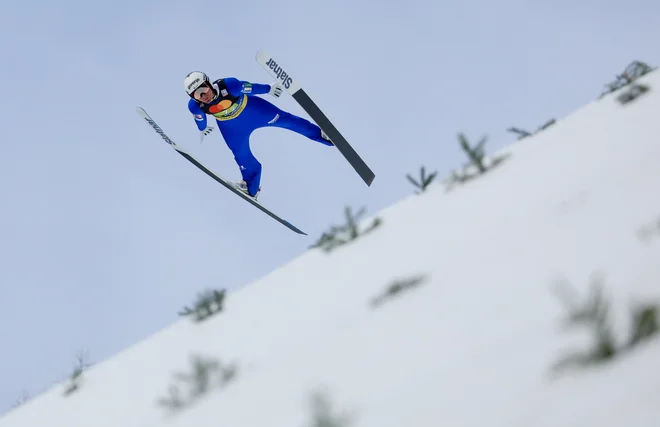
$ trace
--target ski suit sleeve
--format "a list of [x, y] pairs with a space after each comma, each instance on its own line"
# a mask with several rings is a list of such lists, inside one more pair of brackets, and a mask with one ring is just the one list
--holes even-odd
[[191, 98], [188, 103], [188, 108], [191, 114], [193, 114], [198, 130], [202, 131], [202, 130], [206, 129], [207, 125], [207, 120], [206, 115], [201, 109], [197, 103]]
[[224, 79], [226, 85], [228, 90], [232, 95], [237, 96], [244, 94], [249, 96], [253, 95], [266, 94], [270, 91], [271, 87], [269, 84], [252, 83], [248, 81], [244, 81], [231, 77]]

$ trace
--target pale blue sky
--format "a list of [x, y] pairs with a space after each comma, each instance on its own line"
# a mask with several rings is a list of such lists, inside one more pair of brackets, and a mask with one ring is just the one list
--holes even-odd
[[[0, 6], [0, 75], [4, 84], [0, 115], [0, 192], [2, 199], [0, 230], [0, 313], [0, 413], [24, 392], [35, 395], [70, 373], [76, 350], [86, 348], [94, 362], [110, 357], [178, 320], [177, 311], [205, 287], [236, 288], [264, 275], [303, 252], [333, 222], [341, 222], [344, 205], [366, 206], [371, 214], [414, 192], [404, 175], [423, 164], [444, 174], [465, 161], [455, 139], [459, 131], [474, 140], [487, 133], [490, 149], [503, 147], [516, 139], [504, 130], [511, 125], [533, 129], [552, 117], [562, 117], [596, 98], [604, 86], [634, 58], [659, 65], [660, 3], [648, 0], [624, 3], [588, 1], [404, 1], [343, 0], [328, 2], [247, 0], [231, 3], [155, 1], [90, 3], [81, 1], [39, 2], [3, 2]], [[228, 76], [270, 84], [269, 76], [253, 59], [258, 48], [265, 48], [285, 64], [377, 173], [372, 188], [367, 188], [338, 152], [280, 129], [256, 131], [251, 147], [264, 166], [261, 200], [309, 233], [309, 237], [296, 235], [228, 192], [172, 151], [135, 113], [135, 105], [143, 105], [171, 136], [231, 179], [239, 175], [229, 151], [218, 133], [199, 146], [197, 131], [187, 108], [181, 80], [190, 70], [203, 69], [213, 78]], [[289, 96], [274, 102], [293, 113], [305, 115]]]

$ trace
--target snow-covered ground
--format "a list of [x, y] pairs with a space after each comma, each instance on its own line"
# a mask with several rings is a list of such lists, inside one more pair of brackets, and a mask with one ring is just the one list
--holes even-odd
[[[331, 252], [314, 249], [245, 288], [226, 295], [222, 311], [198, 323], [188, 316], [166, 329], [83, 373], [77, 391], [64, 396], [68, 382], [57, 386], [0, 418], [0, 427], [102, 427], [195, 426], [288, 427], [349, 425], [363, 427], [441, 426], [468, 427], [660, 427], [660, 340], [653, 337], [607, 361], [553, 373], [552, 366], [568, 353], [591, 350], [595, 334], [590, 326], [565, 329], [566, 306], [557, 295], [557, 283], [572, 286], [580, 302], [586, 301], [594, 283], [602, 283], [618, 348], [627, 345], [633, 325], [632, 309], [636, 304], [660, 301], [660, 168], [659, 71], [639, 79], [651, 90], [626, 106], [615, 100], [627, 87], [592, 103], [533, 136], [511, 145], [506, 159], [484, 175], [447, 190], [440, 178], [422, 194], [415, 194], [362, 222], [365, 229], [377, 216], [380, 226]], [[315, 424], [311, 396], [322, 391], [336, 414], [349, 417], [346, 424]], [[177, 377], [177, 373], [193, 374], [193, 355], [217, 362], [217, 370], [190, 383]], [[417, 279], [416, 286], [403, 289], [392, 298], [373, 301], [395, 280]], [[168, 397], [172, 385], [176, 385], [184, 402], [177, 411], [157, 403]], [[207, 379], [209, 389], [197, 396], [189, 395]]]

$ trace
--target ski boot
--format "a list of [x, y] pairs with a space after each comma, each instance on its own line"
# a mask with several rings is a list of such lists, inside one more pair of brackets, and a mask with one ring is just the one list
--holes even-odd
[[243, 181], [236, 182], [234, 183], [236, 188], [247, 195], [249, 197], [255, 200], [256, 201], [260, 191], [261, 191], [261, 187], [260, 186], [257, 192], [254, 196], [253, 196], [249, 194], [247, 183], [245, 180], [241, 180]]
[[334, 144], [325, 132], [321, 129], [321, 136], [324, 140], [328, 141], [329, 145], [335, 146], [334, 145]]

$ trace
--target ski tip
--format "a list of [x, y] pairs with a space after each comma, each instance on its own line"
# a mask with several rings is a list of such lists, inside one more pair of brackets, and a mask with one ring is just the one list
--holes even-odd
[[306, 235], [308, 234], [299, 229], [289, 222], [285, 220], [282, 220], [288, 228], [289, 228], [295, 232], [302, 235]]

